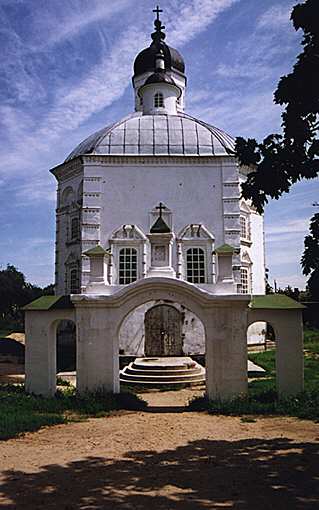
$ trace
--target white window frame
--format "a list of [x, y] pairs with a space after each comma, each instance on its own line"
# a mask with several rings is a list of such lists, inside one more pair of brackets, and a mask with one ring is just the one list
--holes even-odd
[[124, 225], [114, 231], [110, 240], [111, 254], [108, 279], [110, 284], [120, 285], [120, 275], [119, 271], [120, 251], [123, 248], [135, 248], [137, 252], [137, 276], [136, 280], [146, 277], [146, 245], [147, 239], [141, 229], [135, 225]]
[[[206, 252], [205, 247], [199, 246], [188, 246], [186, 250], [186, 257], [185, 266], [186, 264], [185, 271], [186, 281], [196, 284], [202, 284], [207, 282], [207, 271]], [[188, 269], [189, 261], [189, 251], [197, 250], [202, 253], [203, 257], [203, 275], [200, 274], [200, 267], [199, 257], [197, 258], [198, 264], [198, 277], [196, 278], [194, 274], [195, 269], [194, 268], [194, 257], [192, 253], [192, 259], [191, 264], [192, 262], [191, 272], [192, 274], [189, 278], [189, 267]], [[194, 281], [197, 279], [198, 281]], [[204, 281], [200, 281], [201, 279]]]
[[178, 273], [180, 269], [182, 271], [177, 276], [186, 281], [187, 281], [187, 250], [190, 248], [200, 248], [204, 251], [205, 269], [205, 283], [209, 284], [214, 283], [215, 278], [214, 273], [213, 255], [214, 247], [214, 237], [212, 233], [208, 231], [204, 225], [200, 224], [189, 224], [181, 231], [177, 239], [177, 244], [181, 247], [177, 250], [180, 252], [180, 256], [178, 255]]
[[154, 96], [154, 108], [164, 108], [164, 96], [162, 92], [156, 92]]
[[[251, 271], [249, 266], [241, 266], [240, 273], [240, 294], [250, 294], [251, 292], [251, 281], [250, 283], [251, 275]], [[244, 278], [244, 274], [246, 275]]]
[[[121, 285], [126, 285], [137, 281], [138, 277], [138, 251], [136, 247], [129, 246], [125, 246], [120, 248], [118, 254], [118, 283]], [[135, 261], [133, 264], [133, 256], [135, 256]], [[128, 273], [127, 271], [127, 267], [126, 267], [129, 263]], [[123, 263], [123, 268], [121, 267]], [[133, 276], [135, 272], [135, 277]]]

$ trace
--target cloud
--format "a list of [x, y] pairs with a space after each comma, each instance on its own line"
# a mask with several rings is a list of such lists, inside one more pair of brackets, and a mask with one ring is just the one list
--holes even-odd
[[177, 10], [179, 10], [178, 15], [174, 11], [168, 20], [170, 23], [170, 41], [176, 46], [180, 47], [191, 40], [208, 27], [216, 18], [219, 14], [240, 0], [192, 0]]
[[280, 239], [283, 234], [292, 233], [296, 234], [303, 233], [307, 232], [309, 225], [309, 221], [305, 217], [301, 219], [291, 220], [284, 222], [277, 223], [276, 225], [274, 224], [268, 227], [266, 235], [269, 236], [280, 236]]
[[[6, 128], [10, 132], [13, 151], [4, 155], [5, 165], [5, 176], [10, 166], [12, 171], [19, 173], [28, 163], [25, 159], [22, 163], [24, 148], [28, 146], [29, 167], [31, 168], [34, 161], [39, 161], [35, 153], [43, 155], [55, 143], [68, 132], [72, 133], [92, 117], [117, 101], [123, 94], [129, 84], [133, 60], [138, 51], [148, 42], [147, 31], [141, 30], [141, 26], [136, 25], [125, 29], [114, 42], [110, 53], [90, 69], [87, 75], [78, 83], [71, 88], [62, 85], [55, 93], [55, 100], [44, 117], [33, 126], [33, 118], [21, 115], [21, 111], [7, 107], [3, 121]], [[238, 0], [194, 0], [185, 6], [179, 7], [179, 16], [172, 15], [170, 39], [180, 46], [197, 35], [200, 31], [205, 29], [216, 17], [220, 13]], [[73, 28], [69, 24], [64, 28], [63, 37], [72, 32]], [[103, 9], [95, 13], [91, 21], [109, 11]], [[74, 28], [82, 26], [80, 22], [75, 22]], [[56, 38], [61, 40], [62, 32]]]
[[291, 24], [290, 15], [290, 7], [292, 7], [295, 2], [291, 2], [290, 5], [275, 5], [268, 9], [261, 15], [257, 21], [257, 29], [265, 29], [267, 30], [272, 29], [280, 29], [287, 25]]

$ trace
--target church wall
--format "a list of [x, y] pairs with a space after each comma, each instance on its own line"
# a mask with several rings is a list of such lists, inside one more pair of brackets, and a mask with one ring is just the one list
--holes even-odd
[[[161, 201], [172, 211], [172, 224], [175, 235], [179, 233], [188, 223], [202, 223], [214, 234], [216, 247], [224, 242], [223, 224], [222, 183], [221, 166], [217, 159], [216, 164], [204, 165], [193, 164], [169, 165], [139, 165], [105, 166], [91, 165], [85, 167], [85, 176], [100, 176], [102, 180], [101, 219], [101, 246], [107, 246], [113, 231], [124, 223], [136, 224], [144, 233], [148, 233], [150, 228], [149, 219], [149, 212]], [[174, 249], [174, 263], [177, 262]], [[133, 209], [131, 203], [135, 204]]]
[[62, 180], [59, 183], [57, 195], [57, 210], [56, 233], [56, 294], [65, 294], [70, 292], [68, 279], [69, 277], [68, 272], [71, 266], [78, 269], [80, 280], [81, 258], [81, 231], [76, 239], [71, 239], [70, 231], [72, 218], [78, 218], [81, 226], [82, 190], [82, 172], [78, 171], [76, 175]]
[[251, 229], [251, 236], [252, 244], [250, 250], [250, 256], [252, 260], [253, 265], [252, 276], [252, 294], [265, 294], [265, 265], [264, 242], [264, 225], [263, 216], [255, 213], [252, 213], [250, 217]]

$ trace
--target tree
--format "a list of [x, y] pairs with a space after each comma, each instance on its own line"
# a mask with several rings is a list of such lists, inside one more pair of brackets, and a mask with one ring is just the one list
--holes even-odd
[[304, 178], [308, 179], [315, 178], [319, 171], [319, 143], [318, 134], [319, 124], [318, 120], [319, 106], [319, 4], [318, 0], [306, 0], [303, 4], [299, 4], [294, 7], [291, 14], [291, 19], [296, 30], [302, 29], [304, 33], [302, 42], [303, 50], [298, 57], [291, 73], [286, 76], [281, 77], [274, 95], [274, 102], [281, 105], [285, 105], [282, 115], [282, 134], [270, 134], [260, 144], [254, 139], [237, 138], [235, 150], [240, 165], [251, 166], [255, 170], [248, 174], [247, 180], [242, 186], [243, 197], [250, 200], [261, 214], [269, 197], [278, 199], [284, 192], [288, 192], [292, 184]]
[[[282, 134], [269, 134], [260, 144], [254, 139], [237, 138], [235, 152], [240, 165], [251, 166], [254, 170], [248, 174], [247, 180], [242, 186], [242, 193], [243, 197], [250, 200], [260, 214], [270, 198], [278, 199], [284, 192], [288, 192], [292, 184], [304, 178], [309, 179], [315, 178], [319, 171], [319, 141], [318, 137], [319, 123], [318, 117], [319, 109], [319, 0], [306, 0], [305, 2], [294, 7], [291, 14], [291, 19], [296, 30], [301, 29], [304, 33], [302, 41], [303, 50], [298, 56], [292, 72], [286, 76], [281, 77], [274, 95], [274, 102], [281, 105], [285, 105], [282, 115]], [[312, 296], [318, 296], [319, 268], [317, 262], [312, 263], [310, 258], [318, 248], [319, 237], [315, 233], [318, 228], [318, 215], [314, 215], [311, 221], [312, 236], [307, 236], [305, 240], [305, 250], [302, 260], [303, 273], [310, 276], [308, 286]]]
[[303, 272], [306, 276], [310, 275], [307, 283], [309, 292], [312, 299], [319, 300], [319, 213], [316, 213], [311, 220], [310, 225], [310, 235], [306, 236], [304, 243], [305, 247], [301, 262], [303, 270]]
[[9, 324], [21, 327], [23, 326], [23, 314], [21, 310], [23, 306], [44, 294], [48, 294], [52, 293], [52, 286], [49, 286], [43, 289], [27, 282], [23, 273], [18, 270], [15, 266], [8, 264], [6, 269], [0, 271], [0, 322], [2, 325]]

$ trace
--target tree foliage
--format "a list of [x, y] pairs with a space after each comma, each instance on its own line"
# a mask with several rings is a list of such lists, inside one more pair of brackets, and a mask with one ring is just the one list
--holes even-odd
[[236, 152], [240, 165], [251, 166], [255, 169], [248, 176], [247, 180], [242, 187], [243, 198], [249, 199], [261, 214], [269, 197], [278, 199], [284, 192], [288, 192], [292, 184], [304, 178], [308, 179], [315, 178], [319, 171], [319, 141], [318, 137], [319, 87], [319, 0], [306, 0], [305, 2], [294, 7], [291, 14], [291, 19], [296, 30], [301, 29], [304, 33], [302, 41], [303, 50], [299, 55], [291, 73], [286, 76], [281, 77], [274, 95], [274, 103], [284, 105], [282, 116], [282, 134], [269, 134], [260, 144], [254, 139], [236, 138]]
[[23, 316], [21, 308], [28, 303], [44, 294], [54, 294], [53, 284], [43, 289], [39, 287], [27, 282], [23, 273], [18, 270], [14, 265], [7, 265], [6, 269], [0, 271], [0, 322], [2, 325], [9, 324], [14, 324], [18, 326], [23, 326]]
[[306, 236], [304, 243], [305, 247], [301, 262], [304, 274], [309, 277], [307, 284], [312, 299], [319, 300], [319, 212], [312, 217], [310, 224], [310, 235]]

